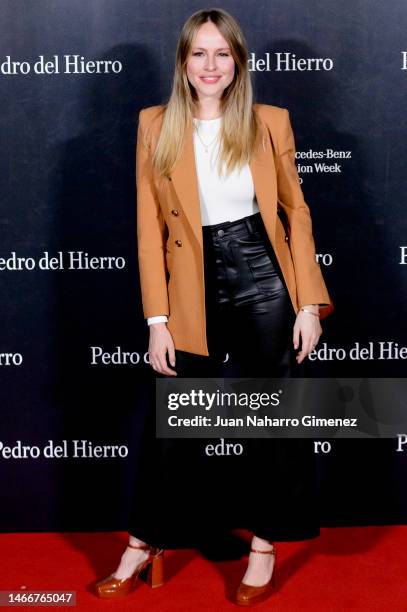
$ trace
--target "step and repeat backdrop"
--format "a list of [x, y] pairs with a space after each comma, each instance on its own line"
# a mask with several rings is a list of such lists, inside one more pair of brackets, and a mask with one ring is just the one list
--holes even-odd
[[[148, 363], [148, 329], [142, 313], [137, 261], [135, 151], [139, 109], [166, 101], [171, 89], [176, 42], [183, 23], [202, 3], [189, 1], [71, 0], [3, 0], [0, 5], [0, 123], [1, 203], [0, 226], [0, 378], [1, 382], [0, 477], [0, 531], [13, 531], [126, 529], [151, 390], [152, 370]], [[289, 108], [296, 140], [298, 169], [304, 194], [312, 213], [318, 259], [336, 309], [323, 323], [323, 336], [304, 366], [308, 377], [404, 377], [407, 365], [406, 304], [407, 247], [406, 178], [407, 5], [404, 0], [339, 2], [331, 0], [277, 0], [248, 3], [236, 0], [220, 4], [240, 21], [247, 38], [256, 101]], [[385, 439], [321, 439], [315, 447], [319, 475], [322, 526], [405, 523], [407, 518], [407, 430]], [[216, 461], [227, 469], [228, 456], [222, 456], [221, 439]]]

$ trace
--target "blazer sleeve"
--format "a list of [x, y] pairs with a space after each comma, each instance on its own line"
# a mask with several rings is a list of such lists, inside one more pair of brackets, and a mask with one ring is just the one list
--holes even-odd
[[167, 229], [160, 205], [154, 182], [154, 175], [150, 147], [145, 141], [145, 112], [143, 108], [139, 114], [136, 151], [137, 220], [138, 260], [144, 318], [161, 315], [169, 316], [169, 306], [165, 254], [165, 248]]
[[[316, 259], [316, 255], [310, 211], [304, 199], [295, 162], [296, 146], [288, 110], [283, 108], [282, 118], [279, 122], [277, 175], [278, 203], [283, 209], [289, 223], [290, 247], [295, 272], [299, 307], [309, 304], [319, 304], [322, 317], [326, 315], [333, 310], [333, 304], [326, 287], [320, 267]], [[323, 312], [326, 307], [327, 311]]]

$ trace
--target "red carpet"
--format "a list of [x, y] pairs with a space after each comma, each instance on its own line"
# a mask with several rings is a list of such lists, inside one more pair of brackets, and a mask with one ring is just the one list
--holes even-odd
[[[153, 590], [141, 580], [137, 589], [126, 598], [114, 601], [103, 601], [91, 594], [89, 589], [92, 582], [114, 571], [127, 539], [127, 533], [20, 533], [16, 534], [0, 534], [1, 571], [0, 576], [0, 590], [76, 590], [77, 604], [75, 610], [159, 611], [196, 612], [203, 610], [239, 610], [227, 598], [234, 590], [245, 572], [246, 559], [212, 561], [193, 549], [165, 551], [166, 585]], [[329, 612], [349, 610], [370, 610], [407, 611], [407, 526], [380, 526], [382, 527], [326, 528], [321, 530], [321, 537], [313, 540], [291, 543], [277, 543], [278, 559], [277, 589], [270, 599], [254, 608], [259, 610], [302, 611], [307, 610]], [[236, 532], [241, 539], [249, 540], [248, 532]], [[27, 611], [36, 607], [18, 607]]]

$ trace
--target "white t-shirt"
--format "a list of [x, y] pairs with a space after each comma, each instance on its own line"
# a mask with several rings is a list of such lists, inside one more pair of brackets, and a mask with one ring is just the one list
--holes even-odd
[[[234, 221], [249, 215], [259, 212], [257, 201], [255, 195], [253, 181], [248, 163], [240, 171], [236, 169], [227, 176], [219, 176], [217, 166], [217, 158], [219, 153], [220, 143], [217, 137], [220, 130], [222, 117], [209, 120], [193, 119], [196, 128], [194, 132], [194, 146], [199, 192], [202, 225], [205, 226], [217, 224], [226, 221]], [[207, 152], [203, 143], [208, 145]]]

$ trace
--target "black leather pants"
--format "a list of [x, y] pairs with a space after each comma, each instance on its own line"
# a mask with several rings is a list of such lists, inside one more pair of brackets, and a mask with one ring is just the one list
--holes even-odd
[[[140, 498], [146, 498], [140, 490], [149, 491], [153, 501], [159, 489], [165, 516], [154, 519], [135, 501], [132, 508], [129, 532], [142, 540], [163, 547], [192, 546], [198, 536], [233, 528], [247, 528], [259, 537], [272, 541], [301, 540], [319, 536], [315, 457], [312, 439], [241, 439], [229, 438], [223, 443], [241, 444], [245, 451], [239, 456], [208, 456], [205, 451], [207, 445], [219, 443], [219, 439], [178, 439], [154, 440], [154, 454], [143, 467], [144, 479], [139, 486]], [[179, 376], [194, 378], [231, 376], [238, 377], [274, 377], [301, 376], [301, 367], [296, 363], [292, 340], [295, 315], [287, 289], [261, 218], [259, 213], [237, 221], [203, 227], [205, 272], [206, 317], [209, 358], [177, 350], [175, 370]], [[151, 467], [161, 475], [160, 486], [152, 486]]]
[[288, 292], [260, 215], [259, 213], [237, 221], [203, 227], [205, 274], [206, 321], [209, 358], [194, 359], [190, 353], [177, 351], [178, 375], [193, 377], [193, 372], [219, 372], [219, 362], [228, 352], [236, 374], [239, 370], [242, 377], [252, 377], [288, 376], [293, 365], [294, 356], [291, 339], [295, 315]]

